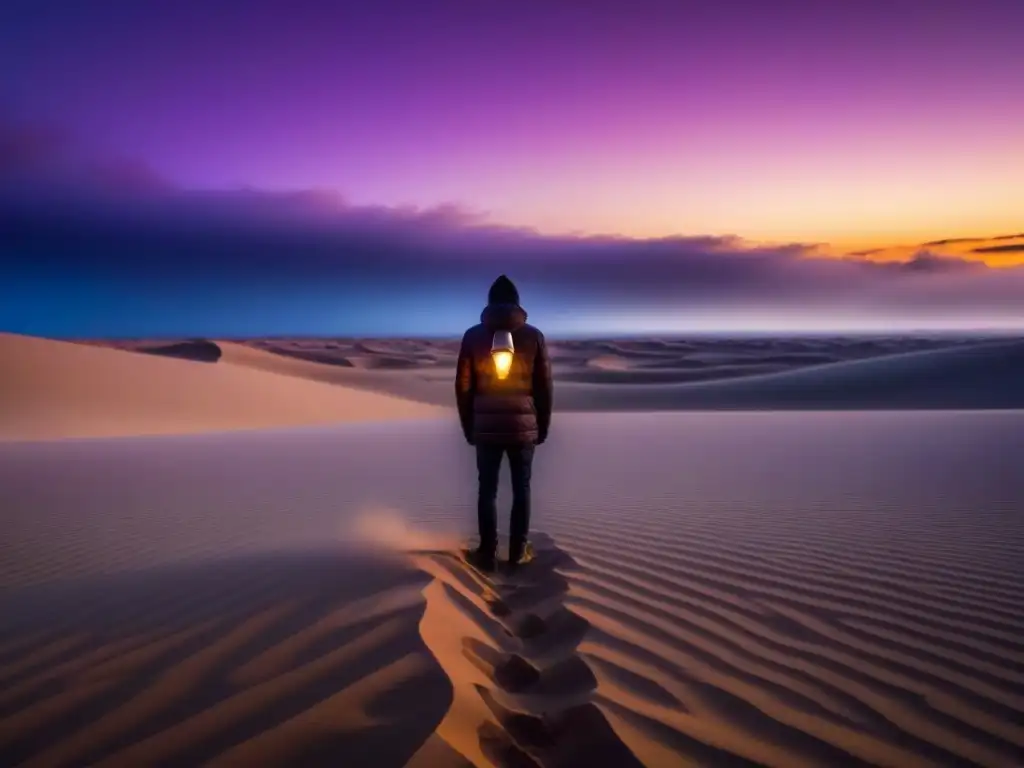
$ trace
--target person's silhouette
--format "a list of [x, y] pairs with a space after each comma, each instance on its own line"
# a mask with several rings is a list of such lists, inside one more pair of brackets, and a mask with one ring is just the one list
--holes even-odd
[[[491, 286], [480, 323], [468, 329], [464, 335], [458, 360], [455, 390], [461, 425], [467, 441], [476, 447], [479, 482], [478, 495], [478, 520], [480, 544], [470, 555], [475, 564], [486, 570], [494, 569], [497, 550], [497, 516], [496, 503], [499, 474], [503, 456], [508, 455], [511, 472], [513, 499], [510, 528], [509, 564], [517, 566], [527, 552], [530, 517], [530, 483], [534, 448], [547, 439], [551, 416], [553, 389], [551, 366], [545, 339], [541, 331], [527, 323], [527, 313], [519, 304], [519, 293], [510, 279], [502, 274]], [[511, 336], [512, 358], [506, 372], [498, 359], [508, 345]], [[495, 356], [491, 347], [502, 348]]]

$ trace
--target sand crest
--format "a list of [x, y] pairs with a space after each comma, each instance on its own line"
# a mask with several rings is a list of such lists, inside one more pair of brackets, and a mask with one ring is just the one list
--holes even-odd
[[454, 700], [435, 734], [474, 765], [515, 765], [520, 766], [606, 764], [626, 767], [642, 765], [616, 734], [592, 698], [598, 682], [576, 649], [585, 636], [586, 623], [563, 608], [569, 584], [557, 569], [571, 566], [572, 560], [541, 535], [547, 546], [539, 546], [536, 559], [514, 576], [487, 576], [466, 565], [458, 551], [421, 554], [416, 560], [422, 570], [434, 576], [434, 581], [425, 591], [427, 606], [420, 624], [421, 636], [454, 685]]

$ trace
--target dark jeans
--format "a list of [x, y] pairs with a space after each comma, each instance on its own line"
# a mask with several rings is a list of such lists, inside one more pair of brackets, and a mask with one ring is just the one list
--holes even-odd
[[525, 542], [529, 531], [530, 513], [530, 480], [535, 447], [531, 445], [516, 446], [476, 445], [479, 483], [478, 502], [478, 519], [481, 547], [483, 551], [495, 551], [497, 546], [497, 511], [496, 504], [500, 469], [503, 456], [508, 455], [511, 474], [513, 498], [510, 527], [510, 542], [512, 548], [521, 547]]

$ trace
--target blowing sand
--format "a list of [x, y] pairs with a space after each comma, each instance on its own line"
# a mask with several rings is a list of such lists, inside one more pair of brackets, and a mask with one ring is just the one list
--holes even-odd
[[473, 456], [448, 420], [347, 425], [341, 428], [0, 445], [0, 617], [0, 764], [37, 766], [124, 765], [566, 766], [1017, 766], [1024, 750], [1024, 474], [1019, 472], [1022, 413], [562, 414], [535, 467], [535, 561], [518, 574], [485, 577], [466, 566], [455, 553], [473, 519]]

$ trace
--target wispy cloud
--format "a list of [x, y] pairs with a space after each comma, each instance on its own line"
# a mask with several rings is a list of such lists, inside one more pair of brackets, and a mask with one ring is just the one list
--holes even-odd
[[928, 241], [922, 244], [923, 247], [930, 247], [948, 245], [964, 244], [969, 243], [985, 242], [988, 238], [979, 237], [975, 238], [951, 238]]

